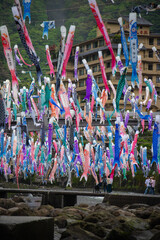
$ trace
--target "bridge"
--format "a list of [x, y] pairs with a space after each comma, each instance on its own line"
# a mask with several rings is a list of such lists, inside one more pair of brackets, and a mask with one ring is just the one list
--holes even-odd
[[27, 194], [31, 193], [33, 195], [37, 195], [41, 194], [42, 196], [42, 204], [49, 204], [55, 207], [56, 208], [62, 208], [68, 206], [74, 206], [77, 202], [77, 196], [87, 196], [104, 197], [104, 198], [103, 202], [107, 202], [111, 205], [115, 205], [121, 207], [127, 204], [140, 203], [151, 205], [153, 205], [160, 204], [160, 195], [146, 195], [138, 193], [126, 193], [122, 192], [102, 193], [97, 193], [90, 191], [69, 190], [65, 190], [39, 189], [26, 189], [0, 188], [0, 198], [7, 198], [7, 197], [9, 193], [16, 194]]
[[[43, 126], [46, 132], [47, 130], [48, 132], [49, 117], [47, 116], [43, 116], [43, 121], [37, 122], [38, 124], [39, 122], [39, 126], [34, 125], [33, 119], [30, 117], [26, 117], [27, 124], [27, 128], [29, 132], [31, 132], [40, 131]], [[98, 117], [96, 121], [93, 117], [92, 124], [92, 126], [108, 126], [109, 124], [107, 120], [107, 118], [104, 123], [102, 123], [100, 122], [100, 118]], [[136, 113], [136, 118], [130, 118], [128, 122], [128, 125], [133, 126], [137, 126], [139, 122], [138, 116]], [[60, 127], [64, 126], [65, 124], [65, 119], [60, 117], [58, 123]], [[86, 127], [87, 125], [87, 123], [85, 119], [82, 120], [84, 121], [80, 121], [79, 126], [80, 127]], [[10, 134], [12, 133], [12, 128], [9, 131], [8, 126], [8, 124], [6, 124], [5, 132], [6, 132]], [[13, 120], [11, 123], [11, 127], [15, 128], [17, 124], [17, 121]], [[112, 118], [110, 121], [112, 125], [115, 125], [116, 118]], [[76, 121], [75, 118], [73, 118], [72, 125], [75, 129], [76, 125]], [[148, 126], [148, 122], [149, 121], [145, 120], [145, 126]], [[155, 118], [156, 114], [154, 114], [154, 118], [152, 124], [154, 123]], [[23, 130], [23, 126], [21, 122], [20, 126], [22, 127], [22, 132]], [[157, 113], [157, 115], [160, 114], [160, 113]]]

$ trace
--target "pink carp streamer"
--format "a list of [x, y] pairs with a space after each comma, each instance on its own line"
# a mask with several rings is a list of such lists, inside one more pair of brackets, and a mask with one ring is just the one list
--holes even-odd
[[83, 164], [84, 171], [80, 179], [80, 182], [84, 177], [87, 182], [88, 175], [87, 177], [87, 175], [89, 170], [90, 164], [90, 143], [88, 143], [85, 145], [84, 154], [85, 162]]
[[107, 31], [100, 14], [99, 9], [97, 5], [96, 0], [88, 0], [89, 4], [95, 19], [97, 23], [97, 25], [103, 36], [107, 46], [110, 51], [112, 58], [112, 71], [113, 75], [115, 73], [116, 65], [116, 61], [113, 49], [112, 48], [111, 42]]
[[107, 78], [105, 70], [105, 68], [103, 60], [102, 51], [98, 51], [98, 53], [100, 64], [102, 76], [106, 91], [110, 92], [110, 90], [107, 83]]
[[69, 31], [66, 42], [65, 47], [63, 61], [62, 74], [62, 78], [65, 78], [66, 76], [66, 68], [70, 55], [73, 43], [75, 28], [75, 26], [73, 25], [71, 25]]
[[[18, 57], [17, 53], [17, 51], [19, 55], [21, 60], [26, 66], [31, 67], [35, 64], [27, 64], [24, 60], [18, 48], [18, 45], [16, 45], [14, 46], [15, 56]], [[18, 62], [18, 64], [22, 66], [22, 64]]]
[[70, 112], [70, 108], [69, 104], [68, 95], [64, 85], [62, 81], [60, 83], [60, 88], [58, 94], [61, 104], [62, 104], [65, 111], [65, 124], [68, 120], [69, 122], [70, 125], [72, 121], [72, 117]]
[[11, 44], [10, 45], [10, 40], [7, 28], [5, 25], [0, 28], [1, 32], [2, 46], [3, 44], [4, 53], [7, 61], [8, 67], [10, 71], [12, 78], [12, 85], [13, 95], [16, 105], [18, 105], [18, 80], [16, 74], [13, 60]]
[[55, 77], [54, 67], [53, 66], [50, 54], [49, 47], [48, 45], [45, 46], [46, 50], [46, 54], [47, 60], [50, 70], [50, 75], [51, 77]]

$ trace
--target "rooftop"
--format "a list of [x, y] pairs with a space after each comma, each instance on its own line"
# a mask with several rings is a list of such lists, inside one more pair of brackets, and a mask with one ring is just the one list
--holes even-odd
[[[147, 20], [143, 18], [139, 18], [137, 15], [137, 24], [139, 25], [152, 26], [153, 24]], [[109, 23], [118, 24], [118, 20], [116, 19], [112, 19], [106, 20], [108, 19], [104, 20]], [[124, 16], [122, 17], [124, 21], [125, 19], [125, 21], [129, 22], [129, 17], [127, 16]]]

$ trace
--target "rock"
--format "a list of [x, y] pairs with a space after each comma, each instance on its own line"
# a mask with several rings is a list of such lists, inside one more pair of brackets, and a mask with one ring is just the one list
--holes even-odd
[[150, 240], [160, 240], [160, 231], [156, 233]]
[[115, 229], [111, 230], [106, 239], [107, 240], [136, 240], [136, 238], [132, 236], [131, 236], [127, 233], [117, 228], [118, 229]]
[[39, 209], [47, 209], [49, 211], [53, 211], [55, 208], [52, 206], [48, 204], [49, 205], [41, 205]]
[[67, 226], [67, 222], [66, 218], [65, 218], [61, 216], [57, 217], [55, 220], [55, 224], [60, 228], [65, 228]]
[[143, 219], [142, 219], [135, 217], [123, 217], [124, 221], [125, 219], [125, 224], [122, 225], [122, 228], [126, 227], [127, 229], [136, 230], [144, 231], [149, 228], [149, 225], [147, 219], [146, 221]]
[[54, 207], [50, 205], [44, 205], [40, 206], [36, 211], [35, 209], [35, 214], [38, 216], [47, 216], [45, 217], [49, 216], [48, 217], [51, 216], [52, 216], [52, 212], [54, 211]]
[[99, 221], [98, 217], [97, 217], [93, 215], [89, 215], [85, 217], [84, 220], [84, 221], [93, 223], [97, 223]]
[[34, 211], [37, 217], [38, 216], [46, 216], [46, 217], [50, 216], [50, 213], [48, 209], [42, 208], [43, 209], [39, 209]]
[[55, 217], [59, 216], [62, 212], [62, 209], [57, 209], [59, 208], [51, 210], [50, 215], [51, 217]]
[[21, 208], [28, 208], [29, 209], [28, 205], [26, 204], [28, 203], [22, 202], [18, 202], [17, 204], [16, 202], [16, 207]]
[[80, 226], [81, 226], [81, 228], [96, 235], [97, 236], [103, 238], [106, 236], [107, 230], [106, 232], [105, 228], [102, 227], [97, 224], [86, 222], [82, 222]]
[[152, 213], [152, 210], [150, 209], [144, 209], [146, 210], [141, 209], [136, 211], [135, 210], [135, 215], [140, 218], [144, 219], [148, 219]]
[[135, 203], [130, 205], [129, 204], [128, 209], [133, 209], [142, 208], [146, 208], [146, 209], [150, 207], [149, 205], [145, 204], [137, 203]]
[[160, 214], [156, 216], [155, 215], [151, 215], [151, 219], [150, 217], [149, 222], [151, 228], [155, 227], [155, 226], [160, 224]]
[[17, 203], [24, 202], [25, 202], [24, 198], [21, 196], [19, 196], [15, 195], [12, 199], [13, 201]]
[[0, 215], [7, 215], [8, 211], [7, 209], [0, 207]]
[[78, 205], [78, 207], [83, 208], [87, 208], [88, 206], [88, 204], [82, 203]]
[[132, 237], [134, 237], [134, 239], [143, 240], [151, 240], [152, 236], [153, 238], [153, 233], [149, 230], [145, 230], [147, 231], [135, 231], [132, 233]]
[[160, 225], [156, 225], [154, 228], [158, 230], [160, 230]]
[[11, 208], [16, 206], [16, 203], [11, 199], [0, 198], [0, 207], [7, 209]]
[[61, 240], [65, 239], [66, 240], [71, 240], [75, 239], [80, 240], [80, 239], [89, 240], [101, 240], [101, 238], [97, 236], [96, 237], [93, 233], [83, 230], [85, 229], [81, 229], [79, 225], [75, 225], [73, 226], [69, 226], [66, 231], [63, 232], [61, 236]]
[[62, 214], [66, 216], [68, 218], [72, 218], [78, 220], [82, 220], [83, 218], [83, 214], [80, 210], [73, 207], [67, 207], [62, 210]]
[[15, 207], [8, 209], [8, 215], [11, 216], [35, 216], [35, 213], [28, 208], [22, 208]]

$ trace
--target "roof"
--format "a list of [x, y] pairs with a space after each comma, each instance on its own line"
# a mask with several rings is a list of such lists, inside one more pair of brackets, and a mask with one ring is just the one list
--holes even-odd
[[160, 33], [158, 33], [150, 32], [150, 37], [160, 37]]
[[[141, 25], [152, 26], [153, 24], [147, 20], [143, 18], [141, 18], [137, 16], [137, 25]], [[116, 19], [111, 19], [107, 20], [106, 18], [106, 22], [113, 24], [111, 23], [115, 24], [118, 24], [118, 20]], [[129, 18], [130, 17], [126, 16], [121, 17], [124, 18], [122, 19], [126, 21], [129, 22]]]
[[[79, 53], [79, 57], [83, 57], [91, 54], [96, 53], [99, 51], [107, 50], [108, 48], [106, 45], [101, 47], [100, 47], [87, 51]], [[118, 44], [112, 44], [112, 48], [115, 49], [119, 48], [118, 47]]]

